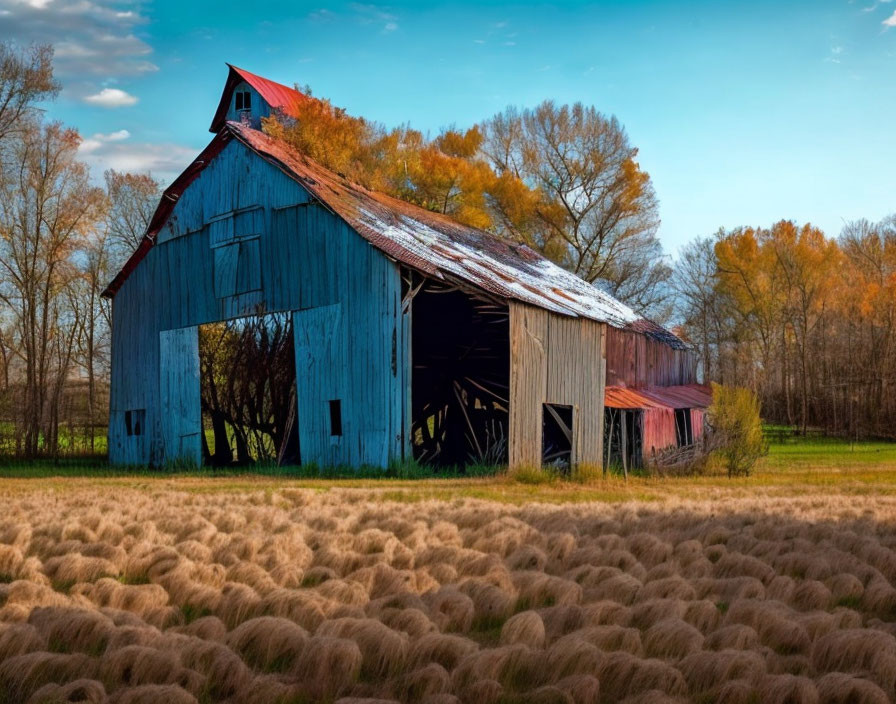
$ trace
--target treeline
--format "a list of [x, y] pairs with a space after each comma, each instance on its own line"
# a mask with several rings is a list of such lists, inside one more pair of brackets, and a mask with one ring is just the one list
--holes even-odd
[[36, 46], [24, 50], [0, 43], [0, 453], [31, 457], [68, 451], [103, 452], [108, 412], [110, 310], [99, 294], [142, 236], [158, 197], [159, 184], [149, 176], [106, 171], [103, 188], [91, 183], [87, 166], [77, 159], [81, 139], [76, 130], [46, 119], [35, 106], [56, 96], [60, 86], [53, 78], [51, 46]]
[[761, 397], [764, 419], [806, 430], [812, 426], [833, 434], [864, 437], [896, 438], [896, 215], [877, 223], [862, 220], [848, 224], [837, 238], [830, 238], [817, 228], [784, 220], [767, 229], [739, 228], [694, 241], [685, 248], [676, 267], [673, 282], [683, 332], [698, 348], [706, 378], [751, 388]]

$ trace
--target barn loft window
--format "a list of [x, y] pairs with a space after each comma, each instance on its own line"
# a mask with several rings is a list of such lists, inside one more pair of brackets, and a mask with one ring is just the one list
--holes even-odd
[[341, 400], [330, 400], [329, 403], [330, 425], [330, 432], [331, 436], [342, 436], [342, 427], [341, 404]]
[[572, 450], [573, 407], [568, 405], [548, 404], [543, 404], [543, 429], [542, 460], [543, 464], [567, 469], [571, 466]]
[[235, 108], [237, 111], [244, 110], [251, 110], [251, 95], [249, 91], [237, 91], [235, 94]]
[[125, 411], [125, 418], [126, 436], [138, 436], [143, 435], [145, 424], [145, 409], [138, 409]]

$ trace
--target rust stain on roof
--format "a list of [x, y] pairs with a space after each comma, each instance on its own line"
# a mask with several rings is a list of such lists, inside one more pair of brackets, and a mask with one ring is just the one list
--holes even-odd
[[394, 259], [434, 276], [450, 274], [495, 295], [544, 308], [563, 315], [579, 316], [623, 327], [639, 320], [639, 316], [630, 308], [522, 244], [509, 242], [491, 233], [461, 224], [446, 216], [352, 183], [308, 159], [283, 142], [244, 125], [229, 122], [225, 128], [237, 139], [263, 157], [274, 162], [373, 244]]
[[611, 408], [632, 409], [671, 408], [675, 409], [692, 408], [708, 408], [712, 402], [712, 391], [710, 387], [698, 384], [676, 386], [641, 388], [630, 388], [618, 386], [607, 386], [605, 392], [605, 406]]

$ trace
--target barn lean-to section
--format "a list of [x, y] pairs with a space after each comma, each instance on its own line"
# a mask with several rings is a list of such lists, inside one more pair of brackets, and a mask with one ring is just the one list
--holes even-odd
[[526, 247], [353, 184], [260, 131], [260, 118], [276, 112], [293, 119], [305, 95], [232, 66], [212, 127], [214, 140], [166, 191], [142, 244], [105, 292], [113, 301], [113, 322], [110, 460], [120, 464], [200, 463], [208, 460], [200, 404], [197, 340], [200, 326], [276, 313], [290, 320], [295, 362], [295, 420], [301, 462], [323, 465], [381, 466], [412, 459], [435, 464], [481, 463], [595, 465], [613, 459], [604, 449], [606, 402], [613, 388], [645, 388], [692, 385], [697, 380], [691, 354], [677, 337]]

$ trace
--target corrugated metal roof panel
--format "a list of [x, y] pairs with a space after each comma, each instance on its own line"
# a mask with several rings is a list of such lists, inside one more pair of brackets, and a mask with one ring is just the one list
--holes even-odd
[[689, 408], [707, 408], [712, 402], [712, 392], [710, 387], [697, 384], [676, 386], [643, 388], [629, 388], [617, 386], [607, 386], [605, 392], [605, 407], [631, 409], [668, 408], [678, 409]]
[[[455, 276], [499, 297], [516, 300], [566, 315], [584, 317], [624, 327], [643, 320], [629, 307], [545, 258], [525, 245], [509, 242], [491, 233], [461, 224], [446, 216], [362, 187], [335, 174], [303, 156], [283, 142], [242, 124], [228, 123], [227, 128], [234, 136], [259, 154], [277, 163], [323, 203], [331, 208], [374, 245], [397, 260], [432, 275], [446, 274]], [[676, 343], [684, 346], [679, 339], [658, 326], [651, 325]]]

